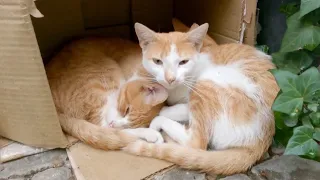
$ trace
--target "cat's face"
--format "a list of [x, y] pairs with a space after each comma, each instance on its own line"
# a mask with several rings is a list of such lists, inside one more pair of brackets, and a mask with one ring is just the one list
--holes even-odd
[[193, 29], [186, 33], [179, 32], [163, 33], [156, 33], [151, 30], [143, 25], [136, 22], [135, 27], [136, 33], [138, 37], [143, 54], [143, 65], [146, 70], [155, 77], [158, 82], [168, 89], [172, 89], [182, 84], [189, 85], [187, 80], [192, 78], [192, 72], [195, 68], [202, 44], [203, 40], [206, 35], [208, 28], [208, 24], [204, 24], [200, 26]]
[[159, 84], [142, 80], [135, 80], [125, 84], [120, 90], [118, 94], [116, 105], [114, 112], [109, 112], [109, 116], [114, 116], [108, 119], [108, 123], [109, 127], [120, 128], [127, 128], [148, 127], [153, 118], [157, 116], [163, 106], [163, 102], [167, 99], [168, 95], [167, 91], [164, 87]]

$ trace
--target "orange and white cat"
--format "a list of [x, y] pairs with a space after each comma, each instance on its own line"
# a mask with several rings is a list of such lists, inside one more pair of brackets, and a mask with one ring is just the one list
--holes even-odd
[[[143, 54], [143, 65], [147, 71], [155, 77], [158, 82], [168, 89], [169, 93], [168, 101], [169, 107], [165, 107], [151, 123], [150, 128], [157, 130], [162, 130], [180, 145], [174, 144], [152, 144], [141, 141], [135, 142], [124, 148], [128, 152], [138, 155], [158, 158], [172, 162], [184, 168], [219, 174], [232, 174], [245, 171], [262, 158], [270, 145], [275, 131], [273, 113], [271, 109], [272, 104], [279, 90], [276, 82], [269, 70], [274, 68], [271, 57], [247, 45], [233, 44], [227, 44], [218, 46], [213, 43], [207, 43], [211, 40], [206, 37], [209, 24], [204, 24], [199, 27], [195, 26], [188, 32], [156, 33], [143, 25], [136, 22], [135, 28]], [[176, 121], [188, 121], [187, 127]], [[213, 149], [207, 152], [208, 148]]]
[[[125, 146], [129, 143], [141, 138], [151, 142], [163, 142], [161, 134], [154, 130], [146, 128], [154, 117], [157, 116], [165, 101], [168, 95], [166, 89], [147, 76], [147, 73], [140, 73], [140, 77], [145, 77], [141, 79], [133, 77], [134, 73], [141, 65], [141, 51], [139, 47], [133, 43], [129, 41], [118, 39], [88, 38], [75, 41], [63, 48], [49, 63], [46, 67], [47, 74], [53, 97], [56, 108], [59, 115], [61, 126], [65, 132], [97, 148], [106, 149], [118, 149]], [[127, 128], [138, 128], [132, 129], [119, 130], [124, 127]]]

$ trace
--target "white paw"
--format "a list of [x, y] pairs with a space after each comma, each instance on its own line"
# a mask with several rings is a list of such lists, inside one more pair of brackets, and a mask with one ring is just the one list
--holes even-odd
[[145, 129], [144, 135], [143, 139], [144, 139], [148, 142], [153, 143], [160, 144], [164, 142], [164, 140], [160, 132], [157, 131], [152, 129]]
[[168, 106], [164, 106], [164, 108], [163, 106], [159, 114], [161, 115], [166, 113], [167, 110], [168, 112], [169, 107]]
[[149, 127], [149, 128], [153, 129], [157, 131], [160, 131], [162, 127], [162, 125], [164, 122], [164, 121], [163, 117], [159, 116], [158, 116], [154, 118], [151, 123]]

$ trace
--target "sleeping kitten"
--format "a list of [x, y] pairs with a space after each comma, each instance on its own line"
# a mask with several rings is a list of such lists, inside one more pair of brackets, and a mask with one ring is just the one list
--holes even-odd
[[[69, 134], [94, 147], [106, 150], [110, 149], [114, 150], [123, 147], [128, 143], [134, 141], [138, 138], [144, 139], [150, 142], [163, 142], [160, 132], [142, 127], [148, 127], [151, 121], [159, 112], [168, 95], [166, 89], [160, 85], [152, 81], [146, 76], [142, 79], [131, 78], [141, 63], [141, 59], [135, 59], [141, 52], [134, 44], [128, 41], [118, 39], [86, 38], [72, 43], [63, 48], [61, 52], [50, 61], [46, 68], [48, 78], [54, 101], [60, 120], [61, 125], [64, 131]], [[125, 128], [139, 128], [122, 130], [113, 128]], [[131, 68], [126, 67], [131, 64]]]
[[[156, 33], [144, 26], [137, 23], [135, 27], [143, 54], [143, 65], [149, 73], [156, 77], [157, 81], [169, 90], [168, 102], [171, 106], [163, 109], [158, 117], [153, 120], [150, 127], [159, 131], [162, 130], [183, 147], [175, 144], [151, 144], [139, 141], [133, 143], [126, 147], [126, 151], [137, 155], [153, 157], [169, 161], [188, 169], [194, 169], [217, 174], [231, 174], [244, 172], [260, 159], [270, 146], [274, 132], [274, 119], [271, 107], [279, 89], [273, 76], [269, 70], [274, 68], [270, 57], [250, 46], [237, 44], [229, 44], [211, 47], [206, 36], [209, 24], [204, 24], [199, 27], [195, 26], [187, 33], [178, 32], [164, 33]], [[188, 128], [175, 121], [189, 121]], [[214, 151], [206, 151], [208, 147]]]

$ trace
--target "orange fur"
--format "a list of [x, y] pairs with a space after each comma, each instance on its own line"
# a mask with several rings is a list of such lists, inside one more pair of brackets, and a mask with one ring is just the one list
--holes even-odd
[[[162, 59], [167, 56], [170, 50], [170, 45], [175, 43], [179, 57], [186, 58], [193, 56], [200, 51], [209, 55], [211, 62], [217, 66], [224, 66], [236, 63], [241, 64], [240, 71], [256, 85], [261, 92], [258, 98], [258, 102], [252, 97], [239, 88], [231, 86], [225, 87], [221, 86], [213, 81], [198, 79], [189, 95], [189, 109], [192, 115], [190, 121], [189, 127], [187, 131], [190, 137], [185, 146], [181, 146], [176, 144], [151, 144], [144, 142], [136, 142], [131, 144], [124, 149], [128, 152], [142, 156], [154, 157], [172, 162], [184, 168], [219, 174], [231, 174], [244, 172], [260, 159], [267, 150], [271, 143], [275, 132], [273, 115], [271, 108], [273, 102], [279, 90], [274, 78], [268, 70], [274, 68], [269, 56], [265, 55], [254, 48], [246, 45], [234, 44], [227, 44], [218, 46], [208, 38], [204, 38], [202, 49], [197, 51], [196, 46], [189, 41], [187, 33], [175, 32], [158, 34], [145, 30], [148, 35], [144, 34], [146, 38], [140, 39], [140, 45], [144, 50], [146, 55], [146, 59], [155, 58]], [[209, 145], [212, 140], [215, 126], [222, 121], [230, 121], [231, 127], [225, 130], [233, 133], [233, 128], [258, 128], [259, 137], [253, 135], [248, 142], [236, 141], [233, 143], [226, 144], [226, 147], [210, 147], [216, 150], [210, 151], [206, 151]], [[228, 119], [217, 120], [223, 113], [228, 115]], [[139, 28], [137, 35], [146, 28]], [[262, 113], [257, 120], [255, 117], [258, 113]], [[250, 125], [259, 123], [258, 127]], [[218, 140], [223, 143], [223, 138]], [[247, 137], [239, 133], [239, 136]], [[235, 141], [239, 137], [234, 137]]]
[[121, 88], [118, 98], [119, 104], [117, 108], [123, 114], [126, 108], [130, 106], [128, 127], [144, 127], [148, 126], [150, 122], [159, 112], [163, 104], [162, 102], [156, 105], [146, 104], [143, 100], [145, 92], [144, 86], [151, 86], [156, 84], [148, 79], [142, 80], [135, 80], [120, 87], [121, 81], [129, 79], [138, 68], [141, 68], [141, 52], [139, 46], [126, 40], [116, 39], [90, 38], [86, 38], [71, 43], [52, 59], [46, 67], [47, 74], [53, 97], [59, 116], [61, 125], [64, 131], [69, 134], [97, 148], [108, 150], [109, 149], [118, 149], [131, 142], [135, 141], [137, 137], [117, 129], [102, 127], [102, 109], [107, 102], [107, 96], [118, 89]]

